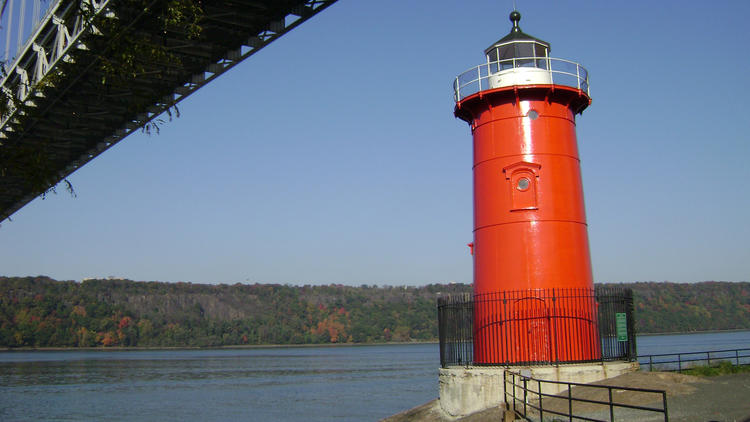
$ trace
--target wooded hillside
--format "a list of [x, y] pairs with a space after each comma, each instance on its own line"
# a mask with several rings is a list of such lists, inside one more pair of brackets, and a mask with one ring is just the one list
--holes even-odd
[[[0, 347], [154, 346], [212, 346], [254, 344], [282, 344], [407, 341], [437, 339], [436, 298], [440, 295], [469, 292], [472, 286], [463, 284], [440, 285], [436, 284], [418, 287], [368, 286], [298, 286], [263, 284], [212, 285], [185, 283], [138, 282], [126, 280], [55, 281], [47, 277], [0, 277]], [[636, 298], [636, 322], [638, 332], [664, 332], [733, 329], [750, 329], [750, 283], [707, 282], [692, 284], [658, 283], [635, 283], [623, 285], [634, 289]]]

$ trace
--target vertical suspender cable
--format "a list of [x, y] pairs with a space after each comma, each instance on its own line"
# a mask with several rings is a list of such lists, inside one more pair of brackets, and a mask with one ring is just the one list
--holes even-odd
[[10, 58], [10, 39], [12, 23], [13, 13], [13, 8], [14, 0], [9, 0], [10, 5], [9, 6], [6, 23], [6, 33], [5, 54], [4, 61], [7, 63]]
[[17, 55], [20, 51], [24, 41], [23, 36], [23, 32], [25, 20], [25, 7], [26, 1], [21, 1], [19, 13], [19, 22], [17, 40], [17, 49], [16, 53]]
[[41, 0], [35, 0], [33, 4], [33, 16], [31, 24], [32, 32], [33, 33], [38, 23], [40, 10], [40, 6]]

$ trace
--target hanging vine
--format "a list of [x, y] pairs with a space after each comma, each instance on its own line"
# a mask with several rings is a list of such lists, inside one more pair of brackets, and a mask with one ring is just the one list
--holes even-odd
[[[99, 80], [93, 81], [101, 86], [101, 92], [120, 90], [128, 93], [138, 78], [156, 74], [161, 78], [169, 72], [178, 72], [182, 67], [181, 58], [167, 49], [167, 38], [187, 41], [199, 39], [203, 30], [201, 23], [205, 16], [201, 0], [122, 0], [111, 3], [117, 17], [97, 16], [90, 3], [78, 0], [78, 8], [84, 22], [107, 37], [90, 37], [86, 49], [73, 51], [77, 58], [75, 66], [63, 63], [35, 85], [28, 87], [31, 92], [42, 92], [59, 89], [64, 79], [72, 76], [60, 67], [80, 71], [78, 63], [83, 63], [92, 72], [83, 75], [99, 75]], [[51, 193], [56, 193], [58, 184], [62, 184], [72, 196], [76, 196], [73, 185], [66, 179], [59, 180], [59, 170], [53, 164], [53, 139], [35, 139], [31, 142], [25, 141], [24, 145], [15, 145], [11, 148], [3, 148], [0, 139], [0, 179], [0, 185], [6, 185], [9, 177], [24, 184], [24, 189], [44, 197]], [[17, 127], [23, 132], [24, 123], [44, 118], [38, 108], [19, 99], [15, 92], [0, 88], [0, 120], [15, 112], [22, 122]], [[150, 99], [140, 99], [133, 96], [127, 99], [125, 120], [130, 119], [153, 104]], [[146, 134], [159, 133], [163, 119], [157, 118], [146, 122], [142, 129]], [[140, 19], [151, 31], [136, 31], [131, 26], [134, 19]], [[170, 121], [181, 114], [175, 104], [166, 109]], [[76, 122], [81, 117], [71, 110], [68, 122]], [[3, 62], [2, 71], [4, 77], [5, 67]]]

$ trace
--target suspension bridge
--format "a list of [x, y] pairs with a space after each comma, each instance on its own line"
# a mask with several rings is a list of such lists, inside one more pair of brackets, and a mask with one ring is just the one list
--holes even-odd
[[220, 75], [332, 4], [332, 0], [3, 0], [0, 24], [2, 70], [0, 86], [0, 221], [4, 220], [38, 196], [44, 195], [60, 183], [69, 175], [134, 131], [158, 131], [159, 116], [179, 115], [178, 103]]

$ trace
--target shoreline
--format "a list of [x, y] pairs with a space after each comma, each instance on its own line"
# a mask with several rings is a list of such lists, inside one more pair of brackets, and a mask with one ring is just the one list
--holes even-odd
[[738, 329], [714, 330], [697, 331], [677, 332], [669, 332], [647, 333], [636, 333], [636, 336], [647, 336], [670, 335], [683, 335], [696, 334], [719, 333], [742, 332], [750, 331], [750, 328], [742, 328]]
[[[15, 348], [7, 347], [0, 347], [0, 352], [25, 351], [130, 351], [179, 350], [206, 350], [237, 349], [256, 349], [289, 348], [332, 347], [357, 347], [399, 345], [438, 344], [439, 340], [424, 340], [420, 341], [392, 342], [356, 343], [336, 343], [314, 344], [283, 344], [239, 345], [211, 346], [134, 346], [130, 347], [120, 346], [106, 347], [102, 346], [94, 347], [33, 347], [27, 346]], [[644, 337], [666, 335], [681, 335], [717, 333], [750, 332], [750, 328], [745, 329], [712, 330], [700, 331], [676, 332], [645, 333], [636, 335]]]
[[438, 340], [434, 341], [387, 342], [377, 343], [337, 343], [315, 344], [277, 344], [249, 345], [199, 346], [118, 346], [106, 347], [102, 346], [94, 347], [35, 347], [27, 346], [14, 348], [6, 347], [0, 347], [0, 352], [27, 352], [38, 351], [42, 352], [51, 351], [147, 351], [170, 350], [202, 350], [245, 349], [299, 348], [328, 347], [357, 347], [380, 346], [403, 345], [438, 344]]

